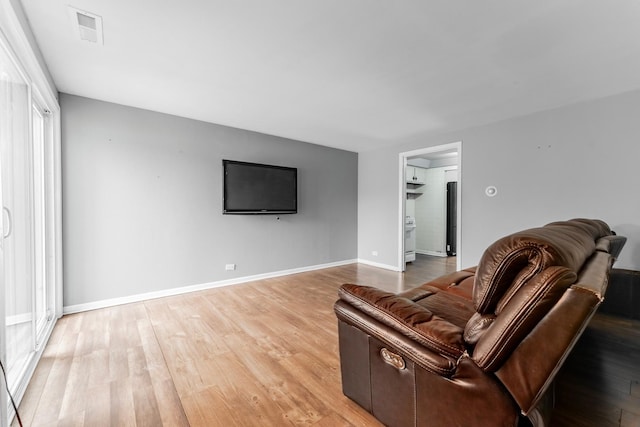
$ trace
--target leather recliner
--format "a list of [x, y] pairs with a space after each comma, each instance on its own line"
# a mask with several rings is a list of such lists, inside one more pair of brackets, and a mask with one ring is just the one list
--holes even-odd
[[612, 232], [607, 224], [599, 220], [573, 219], [515, 233], [495, 242], [484, 253], [478, 266], [447, 275], [400, 294], [394, 294], [370, 287], [348, 284], [342, 286], [334, 309], [338, 319], [340, 356], [343, 393], [388, 426], [487, 426], [548, 425], [552, 406], [552, 381], [601, 302], [607, 286], [610, 269], [627, 239]]

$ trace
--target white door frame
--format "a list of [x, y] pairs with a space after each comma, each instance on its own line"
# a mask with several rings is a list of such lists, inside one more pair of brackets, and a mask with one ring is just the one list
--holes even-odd
[[461, 235], [462, 231], [461, 224], [461, 215], [462, 173], [462, 141], [455, 142], [399, 153], [399, 211], [398, 240], [399, 244], [398, 265], [399, 271], [406, 271], [406, 264], [404, 259], [405, 247], [405, 215], [406, 193], [406, 167], [408, 158], [431, 153], [456, 150], [458, 154], [458, 160], [457, 177], [458, 181], [457, 190], [457, 210], [456, 267], [457, 271], [461, 269], [461, 255], [462, 251], [461, 242]]

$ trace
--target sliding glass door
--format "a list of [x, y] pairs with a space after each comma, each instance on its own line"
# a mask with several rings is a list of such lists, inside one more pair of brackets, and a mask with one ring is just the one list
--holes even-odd
[[53, 293], [54, 280], [53, 245], [51, 241], [53, 224], [51, 187], [48, 183], [48, 177], [52, 176], [52, 129], [47, 110], [32, 88], [28, 79], [8, 50], [0, 44], [0, 171], [2, 216], [1, 221], [2, 259], [3, 269], [0, 279], [0, 303], [4, 305], [4, 326], [0, 356], [6, 372], [8, 387], [13, 396], [22, 394], [35, 364], [34, 359], [44, 340], [54, 318]]
[[2, 194], [4, 261], [6, 349], [5, 367], [9, 386], [15, 383], [26, 364], [33, 345], [32, 313], [33, 280], [32, 267], [33, 261], [30, 199], [29, 159], [30, 131], [29, 121], [30, 105], [29, 86], [17, 69], [5, 56], [2, 61], [0, 98], [2, 102], [0, 113], [0, 160], [2, 164]]

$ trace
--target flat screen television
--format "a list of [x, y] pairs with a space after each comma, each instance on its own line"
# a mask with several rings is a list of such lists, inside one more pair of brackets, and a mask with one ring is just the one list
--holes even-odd
[[223, 160], [223, 214], [292, 214], [297, 213], [297, 168], [261, 164], [230, 160]]

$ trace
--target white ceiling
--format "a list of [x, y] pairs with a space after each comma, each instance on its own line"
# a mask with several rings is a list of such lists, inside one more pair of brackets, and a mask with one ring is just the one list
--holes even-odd
[[[359, 152], [392, 145], [410, 136], [463, 128], [640, 88], [640, 0], [263, 0], [21, 0], [58, 91]], [[104, 46], [81, 42], [73, 32], [67, 4], [103, 17]]]

